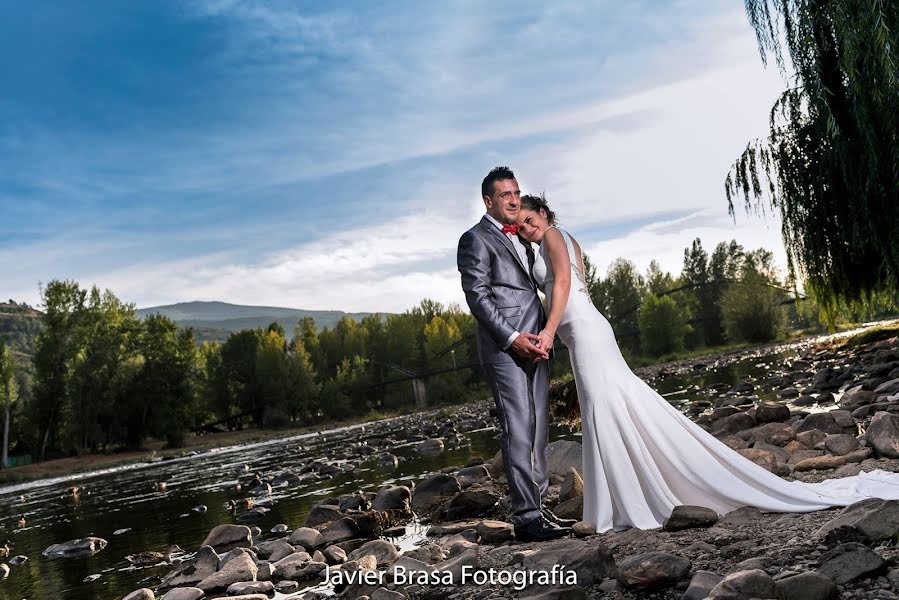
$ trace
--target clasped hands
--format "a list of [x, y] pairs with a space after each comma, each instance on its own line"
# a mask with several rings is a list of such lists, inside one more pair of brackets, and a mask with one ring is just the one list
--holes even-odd
[[542, 330], [536, 335], [526, 332], [520, 334], [512, 343], [511, 348], [515, 353], [524, 358], [537, 362], [549, 359], [549, 353], [553, 346], [554, 336], [549, 334], [546, 330]]

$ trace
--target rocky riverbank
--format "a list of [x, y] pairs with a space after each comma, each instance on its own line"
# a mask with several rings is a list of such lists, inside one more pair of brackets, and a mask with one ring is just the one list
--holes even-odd
[[[721, 516], [700, 507], [677, 507], [663, 529], [594, 533], [589, 523], [580, 523], [573, 538], [543, 543], [521, 543], [506, 522], [505, 480], [498, 457], [479, 460], [413, 481], [393, 481], [390, 475], [400, 459], [390, 451], [400, 444], [415, 443], [419, 453], [437, 453], [466, 442], [466, 432], [495, 425], [487, 402], [448, 412], [408, 417], [408, 434], [335, 447], [332, 457], [269, 473], [239, 473], [243, 501], [234, 505], [234, 521], [214, 528], [197, 552], [181, 562], [171, 556], [174, 568], [151, 587], [129, 594], [128, 599], [161, 597], [170, 600], [226, 596], [256, 600], [298, 593], [306, 599], [327, 597], [335, 591], [347, 599], [458, 598], [729, 598], [899, 598], [899, 569], [895, 568], [899, 530], [899, 501], [868, 500], [849, 507], [802, 514], [761, 512], [748, 506]], [[693, 391], [683, 410], [733, 449], [783, 478], [816, 481], [877, 469], [899, 471], [899, 349], [896, 337], [852, 348], [804, 345], [799, 357], [769, 370], [765, 377]], [[380, 491], [337, 496], [316, 504], [303, 523], [285, 523], [265, 533], [252, 525], [272, 504], [271, 489], [311, 480], [325, 480], [362, 459], [375, 457], [387, 483]], [[549, 455], [553, 479], [549, 502], [560, 516], [581, 517], [580, 445], [567, 440], [551, 443]], [[521, 575], [553, 573], [552, 566], [564, 563], [576, 576], [576, 584], [560, 575], [550, 584], [535, 581], [518, 591]], [[652, 373], [662, 379], [679, 369], [711, 368], [707, 359]], [[354, 581], [329, 587], [322, 581], [337, 572]], [[396, 569], [425, 573], [419, 582], [401, 578]], [[411, 548], [406, 530], [420, 529], [426, 534]], [[429, 573], [454, 575], [452, 585]]]

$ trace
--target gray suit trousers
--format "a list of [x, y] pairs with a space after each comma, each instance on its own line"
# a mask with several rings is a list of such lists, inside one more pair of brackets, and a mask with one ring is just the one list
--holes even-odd
[[482, 365], [493, 394], [501, 427], [501, 452], [508, 481], [513, 525], [520, 526], [539, 516], [549, 484], [545, 453], [548, 440], [548, 406], [549, 366], [545, 360], [535, 364], [525, 361], [517, 361]]

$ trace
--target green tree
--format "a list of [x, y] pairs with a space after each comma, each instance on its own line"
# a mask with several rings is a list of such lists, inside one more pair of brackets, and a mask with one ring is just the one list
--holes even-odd
[[731, 284], [727, 287], [721, 299], [721, 305], [724, 327], [729, 340], [758, 343], [771, 341], [777, 338], [783, 327], [785, 314], [782, 304], [787, 293], [775, 287], [778, 283], [774, 276], [772, 254], [764, 250], [759, 250], [748, 254], [741, 270], [739, 281]]
[[747, 210], [765, 211], [766, 205], [780, 214], [791, 280], [804, 280], [826, 314], [833, 317], [841, 305], [869, 302], [877, 292], [888, 292], [896, 302], [899, 285], [899, 87], [896, 49], [899, 45], [899, 2], [848, 0], [796, 0], [788, 3], [771, 0], [746, 0], [746, 8], [764, 62], [772, 55], [783, 72], [793, 71], [793, 85], [780, 96], [772, 109], [768, 138], [751, 142], [726, 177], [725, 190], [732, 215], [735, 199], [743, 197]]
[[319, 411], [319, 398], [321, 386], [316, 379], [316, 375], [309, 352], [305, 349], [302, 338], [295, 338], [292, 342], [290, 351], [287, 358], [289, 386], [287, 406], [288, 415], [292, 421], [302, 418], [310, 418]]
[[671, 274], [662, 271], [660, 266], [656, 260], [651, 260], [645, 280], [647, 293], [658, 295], [665, 293], [675, 287], [675, 281]]
[[84, 309], [86, 293], [76, 282], [53, 280], [41, 292], [44, 311], [41, 318], [43, 326], [37, 340], [34, 359], [35, 385], [33, 393], [33, 419], [38, 428], [41, 459], [45, 458], [47, 451], [57, 443], [60, 417], [67, 410], [69, 399], [69, 385], [73, 365], [78, 352], [76, 332], [79, 318]]
[[269, 328], [265, 333], [261, 334], [256, 354], [256, 361], [254, 375], [257, 387], [258, 399], [262, 411], [256, 423], [269, 427], [280, 427], [286, 425], [289, 419], [287, 410], [289, 391], [289, 380], [287, 356], [285, 351], [286, 343], [281, 334], [283, 330]]
[[604, 312], [619, 338], [620, 345], [634, 353], [639, 353], [639, 332], [638, 309], [643, 297], [645, 284], [634, 263], [622, 258], [617, 258], [609, 268], [604, 283], [606, 304], [606, 308]]
[[4, 421], [2, 455], [0, 459], [0, 467], [4, 468], [8, 466], [9, 437], [11, 416], [11, 410], [18, 397], [18, 391], [16, 377], [16, 366], [11, 353], [4, 340], [0, 337], [0, 397], [4, 410]]
[[256, 366], [257, 354], [260, 344], [261, 332], [257, 330], [242, 330], [231, 334], [221, 348], [221, 363], [219, 375], [220, 379], [219, 385], [225, 390], [227, 401], [225, 405], [228, 411], [220, 416], [223, 418], [249, 412], [257, 424], [261, 422], [264, 406], [259, 400], [259, 388], [256, 378]]
[[647, 294], [640, 308], [639, 319], [641, 342], [641, 347], [644, 353], [653, 356], [659, 356], [664, 354], [683, 350], [685, 338], [691, 328], [687, 321], [687, 314], [685, 308], [677, 304], [674, 299], [669, 296], [657, 296], [653, 294]]
[[146, 317], [143, 321], [138, 343], [140, 357], [139, 368], [132, 380], [133, 386], [126, 399], [125, 441], [128, 448], [138, 448], [147, 436], [165, 439], [171, 448], [183, 445], [184, 435], [189, 426], [188, 417], [194, 410], [197, 399], [198, 363], [198, 353], [192, 329], [179, 330], [177, 324], [166, 316], [155, 314]]

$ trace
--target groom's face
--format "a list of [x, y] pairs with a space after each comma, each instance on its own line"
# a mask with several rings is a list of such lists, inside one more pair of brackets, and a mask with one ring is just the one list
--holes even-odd
[[516, 223], [520, 207], [520, 200], [521, 194], [517, 180], [513, 179], [504, 179], [493, 182], [493, 194], [490, 196], [485, 196], [484, 200], [487, 212], [498, 221], [502, 223]]

